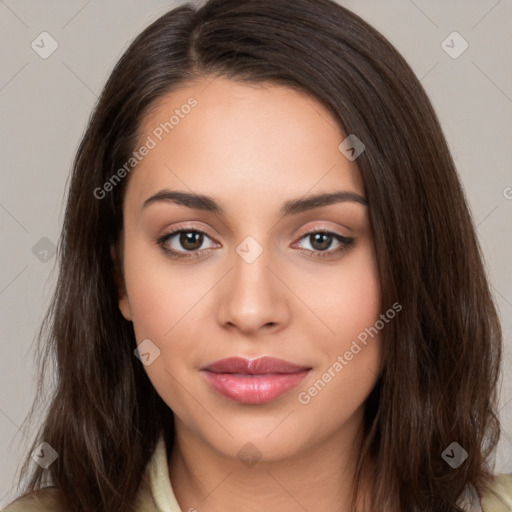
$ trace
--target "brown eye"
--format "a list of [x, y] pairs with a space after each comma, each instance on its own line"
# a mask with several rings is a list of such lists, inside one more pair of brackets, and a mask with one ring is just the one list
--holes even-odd
[[[308, 241], [311, 248], [306, 248], [305, 252], [312, 257], [318, 257], [322, 258], [333, 257], [349, 249], [354, 245], [355, 241], [353, 238], [346, 237], [337, 233], [321, 229], [303, 234], [300, 240], [304, 240]], [[329, 250], [332, 246], [335, 241], [338, 245], [335, 249]]]
[[176, 259], [182, 258], [201, 257], [210, 250], [212, 246], [201, 249], [206, 239], [212, 240], [207, 234], [202, 231], [195, 229], [182, 228], [166, 235], [159, 239], [157, 243], [165, 253]]
[[310, 239], [311, 246], [316, 250], [323, 251], [329, 249], [333, 241], [333, 235], [328, 234], [320, 232], [308, 235]]
[[179, 238], [179, 243], [185, 250], [191, 251], [198, 250], [201, 246], [203, 242], [203, 233], [195, 231], [181, 231]]

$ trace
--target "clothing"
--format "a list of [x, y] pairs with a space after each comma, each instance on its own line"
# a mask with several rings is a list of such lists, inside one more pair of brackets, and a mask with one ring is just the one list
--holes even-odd
[[[189, 512], [195, 509], [181, 511], [173, 491], [170, 481], [168, 469], [167, 452], [164, 438], [162, 435], [158, 442], [154, 453], [147, 466], [143, 481], [137, 495], [136, 508], [139, 512]], [[497, 477], [495, 485], [489, 491], [487, 495], [482, 498], [482, 512], [512, 512], [512, 475], [502, 474]], [[3, 512], [61, 512], [55, 505], [50, 490], [43, 490], [39, 498], [25, 497], [10, 504]]]

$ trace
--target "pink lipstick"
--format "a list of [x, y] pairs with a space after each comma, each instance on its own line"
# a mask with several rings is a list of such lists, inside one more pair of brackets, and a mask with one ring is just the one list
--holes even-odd
[[236, 402], [246, 404], [262, 404], [276, 399], [301, 383], [310, 371], [311, 367], [297, 365], [284, 360], [271, 357], [265, 356], [254, 359], [248, 359], [241, 357], [235, 357], [219, 360], [200, 369], [209, 385], [220, 394]]

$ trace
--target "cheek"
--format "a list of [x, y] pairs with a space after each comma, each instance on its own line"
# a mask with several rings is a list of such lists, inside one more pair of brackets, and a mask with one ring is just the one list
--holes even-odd
[[[201, 343], [207, 342], [201, 328], [204, 322], [201, 300], [211, 288], [211, 281], [198, 282], [193, 273], [170, 263], [153, 248], [146, 247], [142, 242], [136, 241], [127, 247], [125, 262], [125, 277], [135, 337], [138, 344], [147, 339], [151, 340], [159, 349], [159, 356], [150, 364], [144, 368], [154, 387], [171, 408], [180, 409], [179, 404], [188, 397], [182, 386], [189, 379], [188, 368], [182, 361], [188, 360], [201, 351]], [[203, 340], [195, 345], [190, 343], [191, 339]]]
[[323, 353], [322, 363], [309, 383], [316, 383], [315, 389], [309, 388], [311, 392], [310, 397], [315, 403], [311, 409], [333, 403], [344, 404], [338, 411], [352, 411], [362, 404], [373, 387], [379, 374], [382, 356], [381, 331], [386, 326], [381, 322], [381, 290], [378, 270], [372, 246], [360, 251], [337, 272], [333, 272], [330, 280], [325, 280], [326, 286], [322, 287], [322, 293], [317, 293], [315, 311], [329, 329], [328, 335], [315, 338], [317, 349]]
[[158, 248], [152, 247], [146, 242], [134, 241], [126, 252], [125, 269], [126, 284], [137, 342], [147, 338], [158, 340], [164, 340], [171, 335], [175, 328], [185, 317], [194, 316], [194, 307], [199, 301], [204, 292], [200, 283], [194, 281], [194, 275], [189, 272], [185, 272], [179, 266], [168, 261]]
[[345, 338], [348, 333], [352, 337], [356, 336], [366, 328], [372, 326], [379, 317], [381, 305], [380, 290], [380, 282], [377, 270], [373, 263], [369, 261], [367, 265], [362, 265], [345, 278], [342, 284], [343, 288], [340, 293], [339, 316], [335, 328], [338, 337]]
[[378, 319], [381, 312], [381, 291], [378, 270], [373, 251], [369, 248], [355, 254], [337, 269], [335, 269], [322, 280], [322, 286], [313, 294], [309, 294], [313, 301], [312, 308], [328, 329], [324, 329], [327, 335], [325, 339], [331, 347], [335, 345], [337, 350], [345, 350], [356, 337], [367, 328], [374, 325]]
[[330, 420], [326, 422], [326, 428], [343, 422], [362, 405], [373, 388], [377, 380], [382, 360], [381, 327], [381, 291], [378, 270], [372, 248], [358, 253], [357, 258], [346, 267], [347, 272], [341, 272], [331, 285], [326, 295], [330, 297], [336, 297], [335, 303], [325, 303], [326, 316], [334, 333], [323, 347], [327, 355], [327, 359], [306, 388], [302, 388], [298, 401], [307, 412], [306, 416], [313, 417], [317, 414], [325, 414], [326, 409], [330, 411]]
[[[322, 363], [306, 384], [299, 389], [296, 396], [303, 428], [315, 431], [315, 436], [321, 437], [352, 421], [360, 421], [365, 401], [377, 382], [381, 367], [382, 355], [381, 330], [374, 328], [381, 315], [380, 306], [380, 282], [376, 266], [371, 257], [359, 269], [353, 268], [353, 272], [342, 275], [331, 286], [338, 290], [329, 289], [327, 295], [337, 297], [336, 301], [325, 304], [326, 322], [335, 333], [317, 344], [317, 348], [323, 353]], [[323, 422], [320, 428], [317, 424], [317, 417], [323, 417]]]

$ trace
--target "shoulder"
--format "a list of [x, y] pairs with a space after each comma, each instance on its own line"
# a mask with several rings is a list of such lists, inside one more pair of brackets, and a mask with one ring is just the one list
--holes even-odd
[[57, 496], [57, 487], [49, 487], [44, 489], [40, 489], [26, 494], [18, 498], [1, 511], [3, 512], [61, 512], [62, 509], [58, 503]]
[[484, 495], [483, 495], [481, 500], [483, 512], [507, 512], [512, 511], [512, 474], [500, 474], [495, 477], [493, 484], [489, 487]]
[[[63, 512], [57, 500], [57, 487], [50, 487], [29, 493], [17, 499], [1, 511], [4, 512]], [[512, 474], [501, 474], [496, 476], [494, 482], [486, 491], [481, 500], [483, 512], [508, 512], [512, 511]], [[150, 499], [149, 492], [143, 484], [138, 497], [138, 503], [141, 505]]]
[[[49, 487], [36, 490], [19, 497], [4, 508], [0, 512], [66, 512], [59, 503], [58, 496], [58, 487]], [[158, 510], [154, 500], [148, 479], [144, 476], [136, 498], [135, 509], [140, 512], [155, 512]]]

